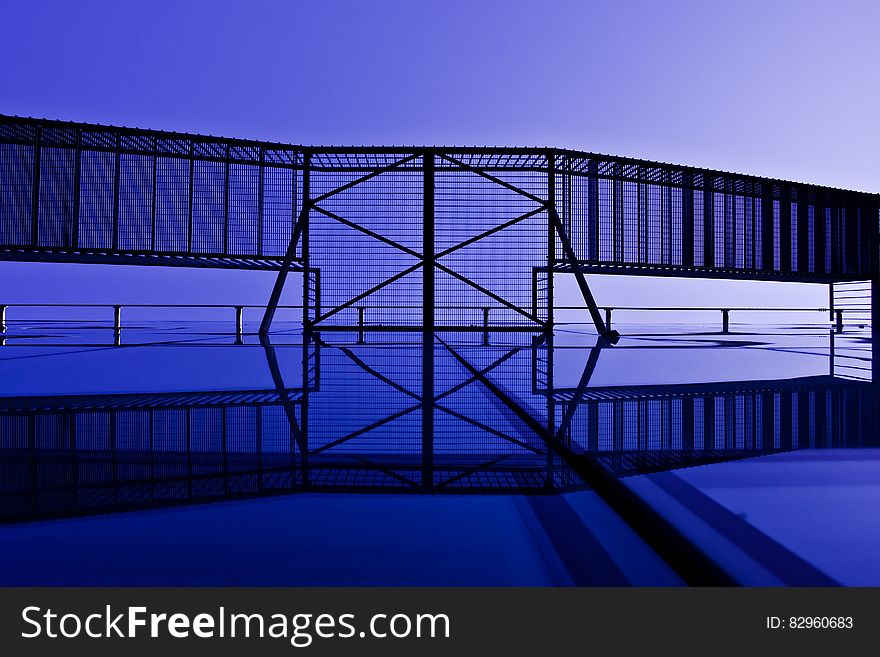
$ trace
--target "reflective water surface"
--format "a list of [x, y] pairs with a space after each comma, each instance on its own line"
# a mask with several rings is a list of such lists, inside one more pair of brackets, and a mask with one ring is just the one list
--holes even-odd
[[872, 511], [880, 497], [880, 449], [872, 420], [877, 398], [870, 380], [870, 342], [859, 332], [835, 336], [809, 327], [767, 327], [759, 334], [631, 327], [617, 346], [608, 347], [577, 327], [563, 327], [551, 337], [524, 333], [288, 333], [236, 339], [209, 325], [145, 324], [122, 332], [37, 324], [8, 331], [0, 351], [0, 551], [4, 558], [0, 584], [317, 584], [612, 585], [681, 584], [683, 575], [658, 539], [617, 498], [630, 495], [738, 583], [766, 585], [880, 584], [880, 569], [871, 557], [880, 544]]

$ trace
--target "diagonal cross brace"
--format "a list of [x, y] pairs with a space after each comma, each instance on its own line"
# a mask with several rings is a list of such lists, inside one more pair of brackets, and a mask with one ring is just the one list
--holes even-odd
[[281, 268], [276, 279], [258, 332], [263, 336], [269, 332], [292, 262], [295, 256], [296, 250], [306, 222], [306, 217], [311, 203], [306, 201], [302, 210], [295, 223], [291, 239], [286, 253], [282, 262]]
[[551, 203], [548, 207], [549, 216], [562, 245], [564, 255], [573, 272], [585, 303], [599, 335], [612, 344], [616, 344], [621, 336], [618, 332], [607, 327], [604, 321], [584, 275], [579, 266], [576, 255], [554, 205]]
[[[303, 200], [303, 207], [294, 224], [290, 241], [272, 291], [258, 332], [262, 335], [268, 334], [293, 260], [300, 240], [307, 227], [310, 210], [315, 209], [321, 210], [315, 207], [317, 203], [350, 188], [404, 165], [416, 158], [418, 154], [410, 155], [387, 166], [373, 171], [363, 176], [330, 191], [315, 197], [310, 197], [310, 154], [306, 153], [304, 158], [302, 186]], [[306, 310], [304, 302], [303, 312], [305, 316]]]

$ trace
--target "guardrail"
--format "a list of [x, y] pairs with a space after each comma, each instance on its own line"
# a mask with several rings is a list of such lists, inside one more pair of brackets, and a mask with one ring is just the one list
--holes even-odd
[[[15, 308], [91, 308], [112, 310], [113, 330], [118, 333], [123, 329], [123, 309], [227, 309], [233, 311], [236, 337], [244, 335], [244, 311], [248, 309], [264, 310], [266, 305], [242, 304], [100, 304], [76, 303], [30, 304], [13, 303], [0, 305], [0, 332], [6, 332], [8, 325], [8, 310]], [[711, 307], [701, 306], [679, 307], [667, 306], [599, 306], [600, 310], [604, 312], [606, 325], [610, 328], [612, 324], [612, 312], [618, 311], [697, 312], [721, 312], [721, 332], [727, 334], [730, 330], [730, 316], [732, 312], [833, 312], [834, 331], [839, 334], [844, 331], [844, 310], [825, 307]], [[449, 310], [480, 310], [482, 317], [482, 326], [474, 326], [485, 331], [491, 331], [490, 316], [492, 310], [505, 310], [481, 306], [462, 306], [437, 306]], [[368, 325], [367, 311], [371, 309], [402, 309], [410, 306], [390, 305], [357, 307], [358, 317], [358, 328], [365, 329]], [[555, 306], [556, 311], [587, 311], [583, 306]], [[279, 310], [303, 310], [303, 305], [278, 305]], [[580, 322], [562, 322], [561, 324], [576, 325]], [[851, 315], [861, 311], [850, 310]]]

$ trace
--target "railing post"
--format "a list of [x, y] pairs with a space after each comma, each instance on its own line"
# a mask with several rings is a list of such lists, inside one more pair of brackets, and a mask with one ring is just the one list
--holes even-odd
[[4, 333], [7, 327], [6, 324], [6, 317], [7, 305], [0, 305], [0, 333]]
[[843, 318], [843, 309], [836, 309], [835, 311], [836, 321], [835, 330], [837, 334], [842, 334], [844, 329]]
[[727, 334], [729, 333], [729, 317], [730, 309], [722, 309], [722, 333]]
[[489, 317], [490, 307], [483, 307], [482, 310], [483, 341], [483, 345], [489, 345], [489, 334], [488, 330], [489, 326]]
[[235, 306], [235, 311], [236, 317], [235, 321], [236, 329], [236, 336], [239, 341], [243, 334], [243, 306]]
[[609, 330], [612, 328], [612, 308], [605, 308], [605, 321], [606, 329]]
[[365, 340], [365, 334], [364, 330], [365, 322], [365, 307], [361, 306], [357, 308], [358, 312], [358, 325], [359, 329], [358, 338], [358, 344], [363, 344]]
[[121, 314], [122, 306], [118, 305], [114, 305], [114, 332], [113, 330], [114, 337], [114, 346], [121, 346]]

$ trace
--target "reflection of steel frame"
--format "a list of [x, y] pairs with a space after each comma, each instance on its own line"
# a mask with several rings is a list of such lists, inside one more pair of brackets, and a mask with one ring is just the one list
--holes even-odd
[[[553, 384], [554, 350], [551, 337], [532, 346], [532, 393], [548, 398], [556, 408], [556, 439], [577, 452], [590, 453], [606, 461], [616, 461], [613, 471], [625, 472], [629, 462], [635, 471], [648, 472], [657, 453], [679, 453], [685, 463], [692, 454], [697, 462], [712, 462], [714, 451], [720, 460], [728, 460], [731, 450], [745, 455], [751, 449], [757, 453], [813, 447], [859, 447], [877, 442], [869, 429], [876, 412], [876, 386], [856, 377], [840, 378], [834, 375], [833, 332], [829, 374], [785, 379], [753, 380], [717, 382], [598, 386], [590, 381], [603, 349], [601, 339], [590, 351], [576, 386], [566, 388]], [[662, 470], [668, 457], [654, 462]]]
[[[275, 388], [271, 390], [1, 399], [0, 409], [0, 466], [6, 474], [0, 487], [0, 520], [15, 521], [301, 491], [343, 492], [548, 494], [591, 487], [689, 583], [731, 583], [730, 579], [685, 536], [624, 485], [618, 477], [800, 448], [874, 444], [871, 417], [877, 391], [872, 384], [822, 377], [805, 380], [595, 389], [588, 382], [606, 340], [598, 339], [576, 389], [553, 388], [552, 337], [542, 333], [483, 344], [479, 335], [453, 339], [449, 334], [420, 332], [408, 339], [399, 331], [386, 346], [355, 331], [304, 334], [301, 387], [287, 388], [276, 349], [264, 335], [262, 342]], [[831, 421], [844, 441], [835, 443], [823, 432]]]
[[[778, 381], [598, 388], [587, 385], [601, 347], [594, 348], [577, 388], [532, 387], [534, 380], [552, 384], [552, 341], [528, 338], [486, 349], [478, 339], [454, 342], [441, 335], [429, 341], [397, 333], [384, 346], [375, 333], [364, 346], [355, 334], [335, 333], [331, 336], [311, 335], [303, 343], [301, 376], [307, 384], [288, 388], [283, 379], [278, 348], [262, 340], [275, 388], [263, 390], [14, 398], [0, 399], [1, 460], [11, 488], [2, 493], [11, 514], [27, 498], [31, 514], [93, 512], [97, 506], [53, 505], [75, 492], [111, 509], [120, 491], [130, 491], [132, 506], [188, 502], [202, 497], [270, 494], [291, 490], [459, 493], [495, 492], [540, 493], [572, 489], [584, 484], [555, 453], [560, 445], [577, 464], [586, 455], [619, 476], [808, 447], [834, 447], [872, 444], [871, 411], [875, 393], [873, 385], [825, 376]], [[425, 368], [441, 382], [423, 389]], [[529, 375], [536, 365], [545, 371], [538, 377]], [[835, 426], [834, 440], [826, 429]]]

